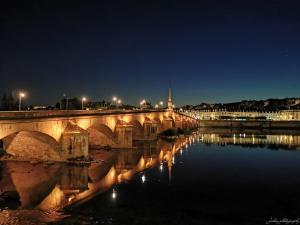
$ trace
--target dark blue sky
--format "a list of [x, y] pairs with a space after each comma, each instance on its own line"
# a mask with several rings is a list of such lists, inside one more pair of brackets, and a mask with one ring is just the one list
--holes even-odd
[[5, 0], [0, 2], [0, 92], [23, 89], [28, 93], [28, 103], [37, 104], [54, 104], [65, 92], [70, 96], [85, 95], [92, 99], [109, 99], [114, 95], [121, 96], [125, 102], [135, 104], [142, 98], [150, 99], [153, 103], [166, 98], [169, 80], [171, 80], [174, 91], [175, 103], [179, 105], [206, 102], [228, 102], [246, 99], [260, 99], [280, 97], [298, 97], [300, 80], [300, 4], [298, 0], [262, 0], [216, 1], [212, 0], [202, 1], [106, 1], [38, 1], [25, 1]]

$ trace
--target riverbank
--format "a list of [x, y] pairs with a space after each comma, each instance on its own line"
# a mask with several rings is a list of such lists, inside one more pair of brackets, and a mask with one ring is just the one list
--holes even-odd
[[254, 121], [240, 120], [200, 120], [199, 125], [200, 128], [242, 128], [247, 129], [245, 128], [265, 129], [300, 129], [300, 121], [278, 121], [258, 120]]

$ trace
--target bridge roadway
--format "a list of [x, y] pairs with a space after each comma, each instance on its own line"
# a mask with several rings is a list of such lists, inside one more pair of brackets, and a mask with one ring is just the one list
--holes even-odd
[[158, 133], [164, 130], [173, 128], [192, 129], [198, 126], [197, 121], [191, 117], [174, 111], [156, 110], [107, 110], [103, 111], [97, 110], [59, 110], [55, 111], [26, 111], [0, 112], [0, 137], [2, 148], [8, 153], [20, 158], [36, 158], [42, 160], [52, 160], [59, 161], [82, 156], [86, 157], [90, 148], [109, 146], [113, 148], [132, 148], [132, 142], [135, 140], [155, 140]]

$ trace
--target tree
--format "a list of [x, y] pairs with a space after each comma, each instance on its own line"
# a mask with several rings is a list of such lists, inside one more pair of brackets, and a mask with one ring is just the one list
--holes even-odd
[[58, 101], [55, 105], [55, 109], [60, 109], [61, 105]]
[[7, 110], [8, 107], [7, 102], [7, 97], [6, 93], [4, 93], [1, 100], [1, 110]]
[[16, 110], [17, 108], [17, 103], [14, 98], [12, 93], [12, 91], [8, 97], [7, 103], [8, 105], [8, 109], [6, 110]]

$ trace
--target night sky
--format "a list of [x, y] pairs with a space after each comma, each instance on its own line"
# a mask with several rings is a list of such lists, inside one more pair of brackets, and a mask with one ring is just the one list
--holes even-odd
[[125, 103], [136, 104], [144, 97], [153, 103], [166, 98], [168, 85], [171, 79], [176, 105], [195, 104], [202, 102], [229, 102], [247, 99], [263, 99], [279, 97], [299, 97], [300, 73], [300, 0], [262, 0], [216, 1], [212, 0], [202, 1], [124, 1], [100, 1], [26, 0], [22, 1], [8, 0], [0, 0], [0, 94], [6, 91], [23, 89], [28, 93], [26, 104], [53, 104], [59, 100], [65, 92], [69, 97], [85, 95], [94, 100], [110, 99], [114, 95], [120, 96]]

